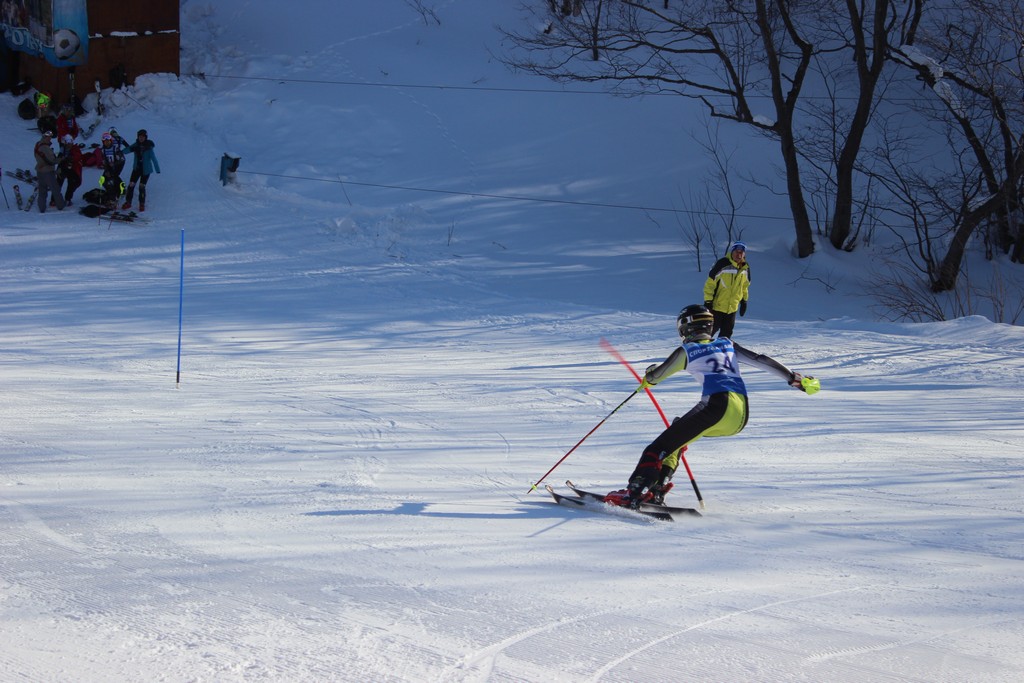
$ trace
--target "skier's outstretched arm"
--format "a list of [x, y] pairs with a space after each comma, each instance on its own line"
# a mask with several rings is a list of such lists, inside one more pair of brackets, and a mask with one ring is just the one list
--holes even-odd
[[669, 356], [666, 360], [659, 364], [655, 364], [648, 367], [645, 373], [643, 383], [647, 386], [653, 386], [680, 370], [685, 369], [687, 364], [687, 356], [684, 347], [677, 347]]
[[[815, 393], [818, 389], [819, 385], [813, 377], [807, 376], [807, 380], [814, 380], [813, 383], [804, 382], [805, 378], [801, 373], [792, 370], [776, 360], [766, 355], [754, 352], [733, 341], [733, 345], [736, 352], [743, 360], [783, 379], [791, 386], [807, 393]], [[809, 387], [813, 387], [813, 391], [808, 391]]]

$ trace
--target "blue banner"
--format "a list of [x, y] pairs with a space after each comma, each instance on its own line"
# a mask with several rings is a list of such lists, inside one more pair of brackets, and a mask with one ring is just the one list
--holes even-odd
[[85, 65], [88, 55], [88, 37], [87, 0], [1, 0], [0, 5], [0, 29], [5, 43], [12, 49], [36, 56], [43, 56], [50, 64], [60, 67]]

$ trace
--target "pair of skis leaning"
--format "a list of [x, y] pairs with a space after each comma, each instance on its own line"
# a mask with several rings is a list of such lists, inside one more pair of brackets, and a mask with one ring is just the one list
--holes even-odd
[[[675, 507], [651, 503], [641, 503], [638, 509], [619, 506], [605, 502], [605, 495], [579, 489], [570, 481], [565, 481], [566, 485], [576, 496], [569, 496], [556, 492], [549, 484], [544, 486], [558, 504], [570, 507], [581, 507], [601, 511], [604, 506], [616, 510], [627, 510], [663, 521], [674, 521], [676, 516], [702, 516], [700, 512], [694, 508]], [[599, 502], [600, 506], [592, 505]]]
[[33, 184], [37, 183], [37, 178], [29, 170], [23, 169], [17, 169], [14, 171], [5, 171], [4, 175]]
[[18, 209], [26, 211], [31, 211], [38, 194], [38, 179], [30, 171], [17, 168], [15, 172], [5, 171], [4, 174], [10, 177], [20, 180], [29, 184], [33, 189], [27, 201], [24, 201], [19, 185], [15, 184], [13, 188]]

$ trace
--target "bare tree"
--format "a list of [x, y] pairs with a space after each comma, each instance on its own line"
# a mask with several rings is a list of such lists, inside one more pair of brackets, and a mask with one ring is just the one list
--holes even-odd
[[[834, 64], [853, 64], [857, 95], [835, 158], [833, 215], [828, 219], [830, 240], [836, 247], [847, 247], [853, 219], [855, 166], [872, 112], [877, 84], [881, 75], [890, 41], [900, 44], [913, 34], [924, 0], [818, 0], [812, 3], [793, 0], [725, 0], [715, 3], [692, 0], [581, 0], [579, 15], [565, 16], [551, 0], [539, 10], [526, 6], [527, 12], [548, 11], [548, 29], [541, 33], [505, 32], [519, 54], [505, 61], [513, 67], [557, 80], [610, 83], [613, 93], [670, 92], [701, 100], [712, 116], [749, 125], [778, 141], [788, 200], [796, 234], [798, 256], [805, 257], [814, 251], [813, 231], [804, 190], [800, 126], [802, 95], [816, 58], [826, 55]], [[755, 102], [765, 97], [771, 103], [768, 115], [758, 114]]]
[[948, 292], [937, 293], [926, 287], [905, 259], [889, 259], [884, 264], [885, 268], [872, 273], [877, 286], [871, 293], [876, 302], [874, 308], [886, 319], [916, 322], [939, 321], [971, 315], [985, 315], [994, 321], [1017, 325], [1024, 321], [1024, 292], [1006, 283], [997, 268], [993, 269], [989, 277], [980, 285], [972, 284], [969, 278]]
[[917, 108], [931, 120], [943, 124], [950, 161], [938, 172], [959, 174], [960, 183], [943, 200], [956, 210], [948, 212], [949, 228], [948, 247], [929, 280], [932, 291], [940, 292], [954, 289], [970, 239], [978, 229], [989, 225], [994, 235], [992, 242], [1015, 262], [1024, 262], [1024, 240], [1020, 233], [1021, 190], [1024, 179], [1024, 105], [1021, 100], [1024, 59], [1024, 11], [1019, 0], [996, 3], [985, 0], [968, 0], [931, 18], [912, 43], [893, 51], [893, 58], [912, 71], [934, 96], [927, 106]]
[[[787, 3], [756, 0], [750, 3], [707, 3], [684, 0], [656, 4], [642, 0], [583, 0], [579, 16], [564, 16], [546, 1], [541, 9], [527, 7], [527, 12], [547, 12], [549, 30], [538, 32], [504, 32], [519, 52], [505, 61], [514, 68], [561, 81], [604, 82], [616, 93], [671, 92], [702, 100], [711, 116], [746, 123], [779, 140], [800, 256], [808, 256], [814, 249], [812, 230], [804, 202], [793, 118], [813, 51], [810, 41], [804, 40]], [[755, 114], [752, 98], [769, 97], [774, 106], [774, 117]]]
[[876, 101], [878, 84], [887, 61], [890, 41], [895, 41], [899, 45], [912, 38], [921, 19], [924, 0], [912, 0], [904, 3], [902, 16], [895, 11], [900, 3], [887, 0], [876, 0], [869, 2], [846, 1], [847, 16], [839, 30], [849, 29], [851, 40], [846, 49], [855, 64], [857, 90], [856, 101], [836, 163], [836, 187], [835, 210], [831, 221], [830, 240], [835, 248], [850, 247], [847, 241], [853, 229], [854, 179], [857, 161]]
[[408, 5], [420, 14], [426, 26], [433, 22], [440, 26], [441, 22], [434, 8], [429, 6], [424, 3], [424, 0], [405, 0], [406, 4]]
[[735, 150], [725, 150], [718, 132], [718, 122], [707, 121], [696, 129], [704, 132], [704, 137], [692, 136], [694, 140], [705, 152], [712, 163], [711, 171], [701, 184], [699, 192], [691, 187], [689, 197], [682, 198], [687, 208], [688, 226], [679, 223], [681, 232], [694, 248], [697, 271], [704, 272], [702, 263], [704, 242], [711, 244], [711, 260], [718, 259], [721, 244], [731, 243], [742, 237], [742, 231], [738, 224], [739, 212], [747, 199], [734, 186], [731, 162]]

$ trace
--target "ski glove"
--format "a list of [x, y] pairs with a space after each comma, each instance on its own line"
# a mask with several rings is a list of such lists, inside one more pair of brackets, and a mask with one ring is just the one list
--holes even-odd
[[789, 384], [792, 387], [800, 390], [811, 396], [820, 390], [820, 381], [812, 376], [803, 376], [797, 372], [793, 372]]
[[658, 367], [657, 363], [649, 365], [646, 370], [640, 386], [637, 391], [645, 390], [652, 386], [656, 385], [648, 380], [648, 376], [654, 369]]
[[739, 303], [739, 314], [741, 317], [745, 315], [747, 308], [747, 301], [741, 300]]

